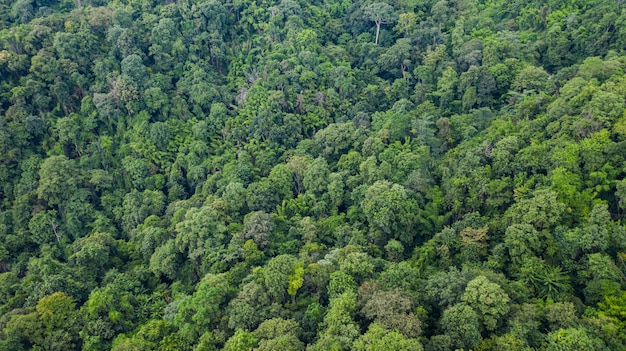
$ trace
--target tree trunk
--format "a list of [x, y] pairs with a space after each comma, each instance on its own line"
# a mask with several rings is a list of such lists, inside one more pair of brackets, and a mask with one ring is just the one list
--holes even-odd
[[376, 35], [375, 44], [378, 45], [379, 34], [381, 23], [382, 22], [377, 21], [376, 24], [377, 28], [376, 29]]

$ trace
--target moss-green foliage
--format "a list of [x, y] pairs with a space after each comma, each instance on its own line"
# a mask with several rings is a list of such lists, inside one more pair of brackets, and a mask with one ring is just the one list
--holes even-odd
[[198, 0], [160, 1], [134, 0], [0, 0], [0, 350], [469, 350], [617, 350], [626, 349], [626, 112], [626, 9], [620, 0], [522, 1], [485, 0], [355, 1], [250, 0], [234, 1]]

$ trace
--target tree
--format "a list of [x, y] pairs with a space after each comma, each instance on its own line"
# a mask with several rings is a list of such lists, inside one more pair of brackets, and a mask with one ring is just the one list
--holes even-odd
[[585, 302], [592, 304], [599, 303], [607, 296], [615, 295], [620, 289], [625, 278], [624, 274], [619, 269], [611, 257], [602, 253], [587, 254], [585, 268], [578, 271], [579, 278], [587, 284], [584, 290]]
[[132, 156], [126, 156], [122, 161], [123, 167], [131, 182], [136, 189], [140, 191], [144, 190], [146, 184], [146, 180], [149, 176], [149, 170], [150, 164], [142, 158], [136, 158]]
[[138, 225], [142, 223], [145, 219], [151, 215], [160, 215], [165, 205], [165, 195], [160, 191], [146, 190], [142, 192], [133, 189], [132, 191], [124, 196], [122, 207], [122, 218], [123, 229], [128, 233]]
[[226, 278], [223, 274], [216, 275], [212, 274], [207, 274], [200, 282], [192, 295], [183, 299], [178, 306], [178, 310], [174, 319], [174, 324], [183, 330], [191, 333], [192, 340], [196, 340], [204, 331], [212, 330], [221, 319], [223, 314], [224, 308], [232, 289]]
[[330, 298], [338, 297], [345, 293], [350, 292], [355, 293], [357, 286], [355, 281], [352, 276], [342, 271], [336, 271], [331, 273], [329, 279], [330, 277], [327, 287], [328, 293]]
[[318, 152], [328, 161], [334, 162], [338, 160], [340, 156], [350, 150], [357, 139], [359, 135], [358, 131], [355, 127], [354, 123], [350, 122], [346, 123], [334, 123], [330, 124], [325, 128], [318, 131], [313, 138], [313, 144]]
[[265, 178], [263, 180], [256, 182], [250, 184], [247, 189], [247, 206], [252, 211], [259, 211], [272, 212], [276, 210], [276, 206], [280, 204], [281, 199], [276, 191], [275, 192], [272, 183]]
[[156, 345], [148, 343], [147, 341], [137, 337], [128, 337], [123, 334], [121, 334], [113, 340], [111, 347], [111, 351], [139, 350], [144, 351], [142, 350], [147, 350], [151, 348], [156, 348]]
[[511, 223], [524, 224], [530, 224], [540, 231], [544, 229], [551, 228], [559, 222], [565, 211], [565, 205], [558, 201], [558, 196], [556, 192], [546, 189], [539, 189], [533, 192], [533, 197], [528, 199], [522, 199], [510, 207], [506, 212], [505, 216]]
[[411, 65], [412, 51], [413, 48], [411, 44], [411, 40], [407, 38], [399, 38], [393, 46], [388, 49], [386, 53], [380, 56], [377, 63], [384, 69], [389, 72], [397, 72], [399, 70], [403, 79], [408, 79], [409, 66]]
[[320, 197], [328, 191], [327, 187], [328, 187], [330, 171], [327, 163], [325, 159], [321, 157], [318, 157], [310, 163], [306, 169], [303, 173], [302, 184], [308, 193], [309, 192], [314, 194], [318, 197]]
[[81, 335], [85, 343], [97, 343], [108, 345], [116, 334], [130, 331], [135, 328], [139, 315], [137, 312], [139, 304], [136, 294], [140, 284], [135, 278], [123, 273], [115, 271], [110, 271], [104, 278], [105, 284], [93, 290], [85, 304], [81, 308], [81, 314], [85, 316], [85, 323], [87, 324], [83, 329], [83, 335]]
[[378, 181], [368, 187], [361, 205], [362, 209], [366, 217], [372, 228], [382, 230], [385, 234], [393, 236], [405, 244], [412, 244], [414, 237], [414, 229], [416, 205], [415, 202], [409, 199], [403, 186], [385, 181]]
[[19, 18], [22, 23], [28, 23], [33, 16], [34, 12], [33, 2], [26, 0], [18, 0], [13, 6], [13, 11]]
[[257, 347], [258, 341], [253, 333], [239, 329], [238, 329], [230, 339], [226, 342], [223, 350], [226, 351], [251, 351]]
[[[176, 39], [179, 34], [176, 28], [176, 23], [170, 18], [162, 18], [157, 25], [152, 28], [150, 38], [153, 46], [158, 45], [165, 55], [171, 53]], [[155, 52], [155, 57], [162, 53], [160, 52]]]
[[414, 307], [414, 303], [408, 294], [398, 289], [388, 291], [378, 291], [373, 294], [362, 309], [365, 316], [372, 321], [379, 324], [386, 329], [393, 330], [402, 334], [408, 338], [417, 338], [421, 332], [421, 323], [412, 311]]
[[421, 343], [416, 339], [410, 339], [395, 331], [390, 331], [382, 327], [376, 323], [372, 323], [369, 327], [366, 333], [359, 337], [353, 344], [352, 350], [359, 351], [419, 351], [423, 350]]
[[542, 240], [542, 236], [529, 224], [513, 224], [506, 229], [504, 239], [504, 243], [508, 250], [512, 260], [516, 264], [518, 264], [526, 257], [537, 255], [541, 253], [542, 246], [545, 244]]
[[21, 312], [23, 313], [16, 313], [8, 316], [8, 320], [3, 330], [6, 335], [10, 335], [10, 339], [1, 346], [12, 346], [19, 350], [27, 350], [27, 347], [34, 345], [39, 345], [43, 344], [43, 336], [44, 328], [36, 312], [25, 313], [26, 311]]
[[136, 54], [132, 54], [124, 58], [121, 62], [121, 66], [122, 74], [129, 77], [141, 87], [144, 83], [147, 77], [146, 67], [143, 64], [142, 60], [140, 56]]
[[406, 261], [404, 261], [397, 263], [392, 263], [388, 265], [383, 272], [381, 272], [378, 278], [381, 288], [388, 290], [396, 288], [409, 292], [416, 291], [420, 282], [420, 272], [419, 268], [413, 266]]
[[490, 281], [484, 276], [478, 276], [469, 282], [461, 299], [476, 311], [482, 323], [486, 329], [491, 331], [495, 330], [501, 317], [507, 314], [509, 310], [508, 304], [511, 300], [499, 285]]
[[489, 236], [487, 233], [489, 228], [485, 225], [484, 227], [475, 229], [470, 227], [465, 228], [459, 233], [461, 237], [462, 241], [463, 247], [466, 250], [477, 252], [482, 255], [486, 255], [488, 244]]
[[46, 335], [43, 341], [43, 348], [73, 348], [78, 342], [78, 330], [76, 304], [73, 298], [61, 292], [57, 292], [41, 299], [35, 307], [38, 317], [41, 321], [46, 331]]
[[571, 290], [570, 279], [568, 275], [562, 271], [560, 267], [550, 265], [537, 257], [529, 257], [523, 261], [519, 274], [520, 279], [528, 286], [532, 287], [539, 298], [549, 298], [554, 300], [558, 300], [567, 295]]
[[402, 261], [404, 257], [404, 253], [405, 249], [401, 242], [394, 239], [388, 241], [384, 248], [386, 253], [387, 260], [394, 262], [398, 262]]
[[311, 163], [311, 159], [309, 157], [296, 155], [291, 157], [287, 162], [286, 165], [293, 173], [293, 177], [295, 184], [295, 189], [296, 194], [300, 194], [304, 192], [304, 183], [303, 185], [304, 174]]
[[108, 233], [94, 233], [86, 237], [75, 241], [74, 245], [74, 254], [69, 258], [84, 276], [89, 277], [93, 277], [97, 279], [101, 278], [106, 270], [110, 267], [116, 250], [116, 244], [113, 238]]
[[518, 310], [512, 315], [508, 322], [510, 333], [523, 340], [528, 345], [532, 347], [539, 347], [545, 340], [545, 335], [540, 330], [542, 325], [541, 320], [541, 313], [538, 305], [526, 303], [520, 306]]
[[371, 262], [371, 260], [367, 253], [356, 251], [358, 252], [350, 252], [346, 255], [340, 259], [339, 264], [340, 270], [353, 277], [358, 282], [362, 282], [371, 276], [374, 270], [374, 266]]
[[481, 340], [480, 325], [478, 314], [470, 307], [464, 304], [457, 304], [445, 310], [444, 311], [441, 318], [441, 326], [446, 335], [449, 336], [455, 348], [473, 349]]
[[492, 95], [496, 88], [496, 81], [487, 68], [483, 66], [474, 66], [469, 67], [467, 71], [461, 74], [459, 78], [459, 91], [464, 92], [462, 100], [466, 110], [470, 109], [476, 105], [483, 106], [491, 101]]
[[574, 304], [570, 302], [564, 303], [556, 303], [548, 305], [545, 310], [545, 319], [548, 321], [551, 331], [556, 331], [560, 329], [564, 329], [577, 326], [579, 322], [576, 310]]
[[547, 72], [541, 68], [536, 67], [532, 66], [528, 66], [519, 72], [513, 83], [511, 87], [515, 90], [521, 93], [525, 91], [531, 90], [537, 93], [543, 92], [546, 87], [547, 82], [549, 77]]
[[277, 351], [281, 350], [292, 351], [304, 351], [304, 344], [298, 339], [298, 335], [301, 334], [301, 327], [293, 320], [287, 320], [276, 318], [262, 322], [259, 326], [252, 334], [258, 339], [258, 347], [254, 350], [265, 351]]
[[288, 255], [280, 255], [271, 259], [264, 268], [264, 281], [268, 292], [274, 301], [283, 302], [285, 294], [289, 288], [290, 282], [290, 278], [294, 273], [294, 271], [297, 267], [298, 262], [295, 257]]
[[413, 32], [418, 29], [418, 15], [413, 12], [406, 12], [408, 13], [403, 13], [399, 15], [398, 22], [394, 29], [398, 34], [403, 34], [406, 38]]
[[39, 186], [37, 189], [37, 195], [42, 199], [46, 201], [51, 205], [64, 205], [66, 201], [71, 195], [80, 182], [80, 179], [74, 161], [71, 160], [64, 156], [52, 156], [42, 161], [39, 173]]
[[550, 333], [547, 338], [548, 342], [546, 349], [548, 351], [565, 351], [600, 350], [608, 350], [603, 342], [599, 339], [588, 334], [585, 329], [579, 328], [570, 328], [566, 329], [560, 329], [557, 331]]
[[379, 2], [375, 2], [368, 5], [363, 8], [363, 13], [366, 19], [375, 23], [376, 27], [376, 33], [375, 44], [378, 45], [379, 34], [381, 25], [388, 24], [392, 22], [395, 14], [392, 6], [386, 3]]
[[295, 305], [295, 297], [297, 292], [302, 286], [304, 282], [304, 275], [305, 271], [302, 263], [298, 262], [294, 268], [293, 274], [290, 275], [289, 278], [288, 292], [291, 297], [291, 301], [292, 305]]
[[168, 105], [168, 98], [166, 94], [158, 87], [151, 87], [146, 89], [143, 93], [143, 100], [146, 105], [151, 112], [157, 112], [165, 110], [164, 108]]
[[192, 208], [187, 211], [185, 215], [185, 219], [176, 225], [176, 234], [175, 243], [177, 250], [181, 253], [185, 253], [190, 260], [196, 264], [199, 265], [203, 257], [209, 253], [219, 250], [224, 244], [226, 228], [222, 222], [217, 211], [213, 208], [209, 206], [204, 206], [200, 208]]
[[53, 210], [49, 211], [41, 211], [32, 216], [28, 224], [28, 227], [33, 241], [39, 245], [51, 242], [56, 239], [57, 243], [60, 244], [63, 237], [63, 234], [59, 227], [57, 216], [57, 211]]
[[309, 347], [311, 351], [318, 351], [331, 350], [346, 351], [350, 349], [354, 341], [360, 334], [358, 326], [353, 320], [352, 315], [356, 307], [356, 297], [354, 293], [348, 292], [331, 299], [330, 303], [330, 307], [325, 317], [322, 325], [323, 331], [319, 333], [319, 337], [315, 344]]
[[226, 187], [222, 196], [222, 200], [226, 201], [226, 208], [229, 215], [235, 218], [238, 218], [242, 215], [240, 214], [246, 205], [246, 190], [241, 182], [230, 182]]
[[243, 285], [236, 297], [230, 302], [228, 316], [229, 314], [228, 327], [235, 329], [254, 330], [262, 321], [268, 317], [269, 312], [267, 308], [270, 304], [270, 299], [264, 286], [254, 282]]
[[571, 257], [579, 257], [581, 253], [604, 252], [608, 247], [610, 215], [607, 205], [603, 204], [597, 204], [592, 209], [587, 219], [584, 224], [565, 233], [564, 241]]
[[284, 164], [280, 164], [271, 169], [268, 180], [272, 186], [273, 190], [277, 193], [281, 201], [286, 200], [292, 199], [294, 194], [293, 190], [294, 186], [293, 179], [293, 175], [291, 169]]
[[176, 248], [175, 239], [170, 239], [164, 244], [156, 248], [150, 257], [149, 270], [159, 277], [164, 276], [170, 279], [176, 279], [178, 272], [179, 261], [181, 261], [178, 256], [179, 252]]
[[[443, 109], [450, 108], [452, 104], [455, 100], [456, 95], [456, 91], [458, 84], [458, 75], [456, 71], [451, 67], [447, 67], [443, 72], [441, 78], [437, 82], [437, 90], [432, 94], [439, 98], [439, 106]], [[440, 136], [446, 136], [447, 132], [445, 134], [441, 127], [439, 132]]]
[[245, 227], [242, 233], [241, 238], [244, 240], [252, 239], [259, 249], [265, 248], [269, 243], [270, 236], [274, 226], [273, 219], [270, 215], [262, 211], [257, 211], [248, 215], [244, 221]]

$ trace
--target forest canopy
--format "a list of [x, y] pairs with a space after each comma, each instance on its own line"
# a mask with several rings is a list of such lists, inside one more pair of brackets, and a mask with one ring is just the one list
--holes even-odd
[[489, 0], [0, 0], [0, 350], [77, 350], [286, 351], [625, 350], [626, 343], [626, 8], [622, 0], [515, 1]]

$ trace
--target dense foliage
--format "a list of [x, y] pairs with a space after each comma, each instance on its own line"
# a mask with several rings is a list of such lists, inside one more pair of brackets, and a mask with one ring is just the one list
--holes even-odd
[[626, 55], [626, 9], [622, 1], [608, 0], [310, 0], [0, 0], [0, 273], [0, 350], [359, 350], [626, 350]]

